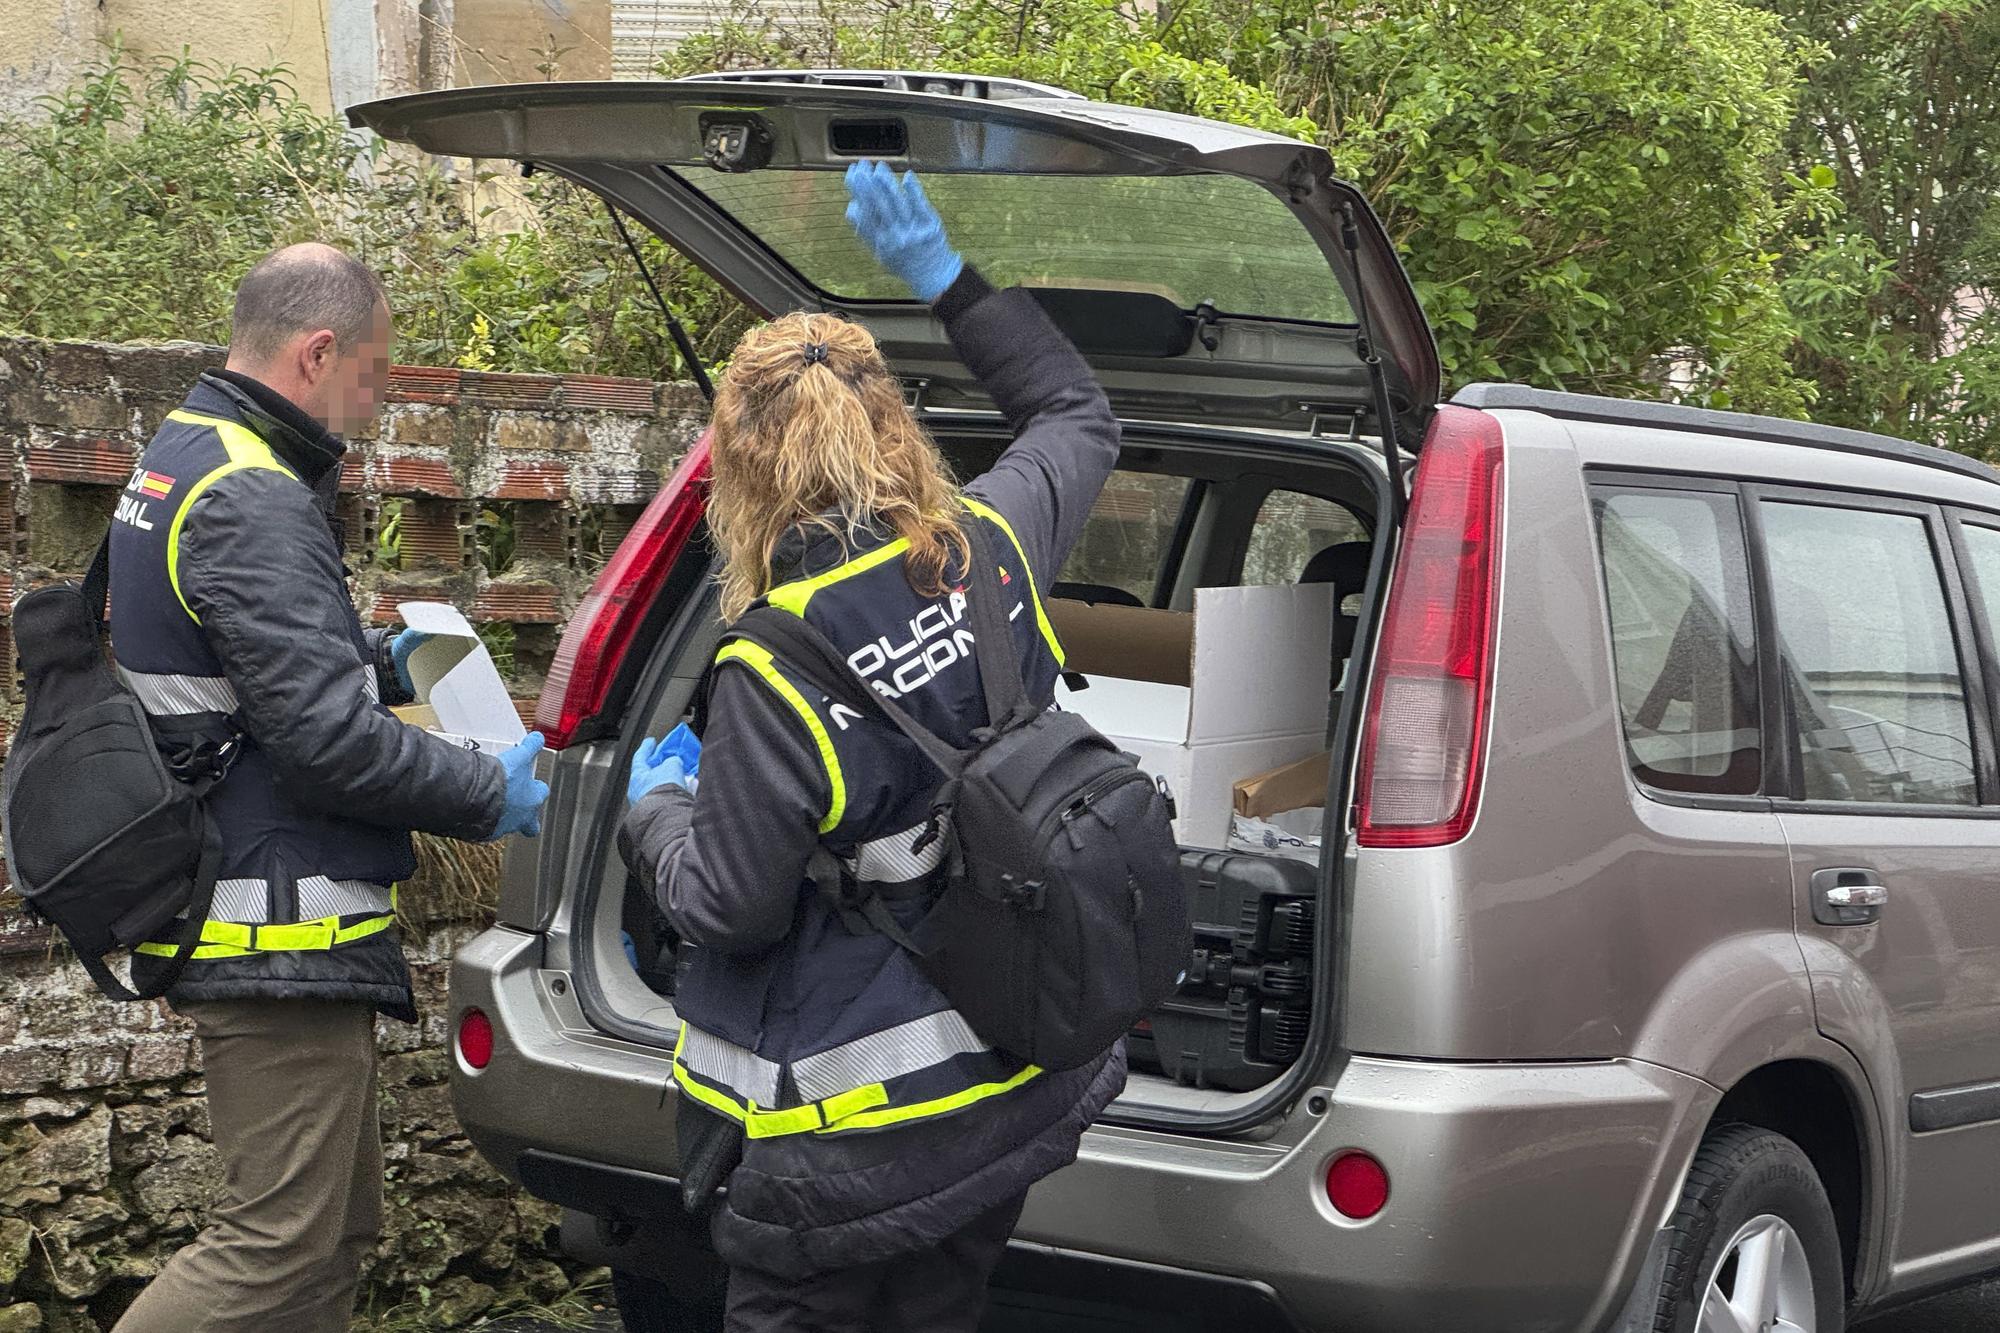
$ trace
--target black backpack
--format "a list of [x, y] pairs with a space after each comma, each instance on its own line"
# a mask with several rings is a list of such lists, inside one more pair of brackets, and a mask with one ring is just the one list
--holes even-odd
[[847, 879], [832, 885], [837, 863], [822, 850], [813, 872], [821, 888], [904, 948], [984, 1040], [1015, 1057], [1049, 1069], [1079, 1068], [1104, 1052], [1174, 988], [1190, 957], [1191, 925], [1167, 792], [1080, 716], [1028, 699], [1003, 606], [996, 561], [983, 525], [969, 524], [974, 554], [966, 595], [989, 722], [962, 752], [916, 722], [903, 708], [866, 685], [823, 634], [799, 617], [774, 607], [753, 608], [727, 634], [757, 643], [849, 708], [885, 719], [904, 733], [945, 776], [916, 851], [935, 835], [949, 838], [942, 891], [921, 922], [906, 931], [881, 897]]
[[[109, 536], [105, 537], [82, 584], [59, 583], [25, 594], [14, 608], [13, 623], [26, 706], [4, 765], [5, 853], [14, 886], [34, 912], [60, 930], [104, 995], [125, 1001], [157, 998], [174, 985], [199, 943], [221, 862], [221, 842], [202, 798], [226, 772], [240, 741], [240, 733], [178, 735], [159, 731], [111, 668], [102, 645], [109, 579]], [[174, 953], [149, 988], [139, 992], [119, 981], [102, 956], [145, 940], [184, 912], [187, 920]]]

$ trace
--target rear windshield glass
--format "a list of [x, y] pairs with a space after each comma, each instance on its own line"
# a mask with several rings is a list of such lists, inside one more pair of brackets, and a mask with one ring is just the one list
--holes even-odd
[[[1153, 292], [1190, 311], [1206, 299], [1222, 313], [1343, 324], [1354, 318], [1328, 260], [1290, 209], [1261, 186], [1237, 177], [1208, 175], [1131, 177], [933, 173], [923, 182], [960, 252], [996, 285], [1032, 285]], [[908, 299], [908, 291], [859, 244], [844, 216], [847, 198], [840, 172], [771, 170], [733, 175], [696, 167], [679, 173], [823, 292], [848, 300]]]

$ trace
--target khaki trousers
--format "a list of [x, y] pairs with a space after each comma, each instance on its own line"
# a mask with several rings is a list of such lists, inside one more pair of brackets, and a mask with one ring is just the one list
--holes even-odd
[[346, 1333], [362, 1262], [379, 1237], [384, 1165], [378, 1123], [373, 1011], [364, 1004], [298, 1000], [193, 1001], [175, 1007], [195, 1024], [204, 1066], [212, 1134], [225, 1174], [207, 1230], [174, 1255], [114, 1328], [116, 1333]]

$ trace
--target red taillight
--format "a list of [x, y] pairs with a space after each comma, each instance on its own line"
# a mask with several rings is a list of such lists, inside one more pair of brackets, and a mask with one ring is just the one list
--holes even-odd
[[705, 432], [650, 504], [604, 568], [570, 620], [559, 645], [537, 705], [534, 723], [552, 750], [569, 745], [579, 726], [601, 710], [624, 656], [674, 561], [678, 558], [705, 510], [704, 489], [709, 463], [709, 440]]
[[461, 1015], [457, 1035], [457, 1046], [460, 1057], [470, 1069], [482, 1070], [490, 1063], [494, 1044], [494, 1031], [490, 1020], [482, 1011], [471, 1007]]
[[1367, 1153], [1355, 1151], [1340, 1155], [1328, 1167], [1326, 1178], [1327, 1197], [1334, 1208], [1344, 1216], [1354, 1220], [1366, 1220], [1381, 1212], [1389, 1198], [1389, 1181], [1384, 1167]]
[[1440, 408], [1422, 447], [1377, 651], [1357, 784], [1360, 800], [1357, 840], [1365, 847], [1438, 846], [1462, 838], [1476, 815], [1491, 682], [1500, 539], [1502, 431], [1497, 420], [1484, 412], [1449, 406]]

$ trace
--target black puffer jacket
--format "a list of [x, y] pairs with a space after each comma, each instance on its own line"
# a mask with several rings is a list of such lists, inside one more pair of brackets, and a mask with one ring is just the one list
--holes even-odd
[[[414, 872], [411, 829], [479, 839], [498, 825], [506, 781], [498, 760], [460, 748], [393, 718], [384, 702], [398, 693], [382, 633], [363, 631], [349, 596], [333, 512], [344, 444], [278, 394], [246, 376], [207, 374], [146, 448], [112, 529], [112, 640], [120, 671], [161, 727], [199, 730], [231, 718], [244, 734], [241, 757], [208, 799], [225, 847], [212, 920], [262, 924], [334, 919], [344, 926], [383, 918], [389, 887]], [[170, 999], [316, 998], [363, 1001], [399, 1018], [414, 1019], [408, 970], [393, 928], [327, 948], [267, 949], [191, 961]], [[144, 984], [163, 961], [141, 954], [135, 975]]]

